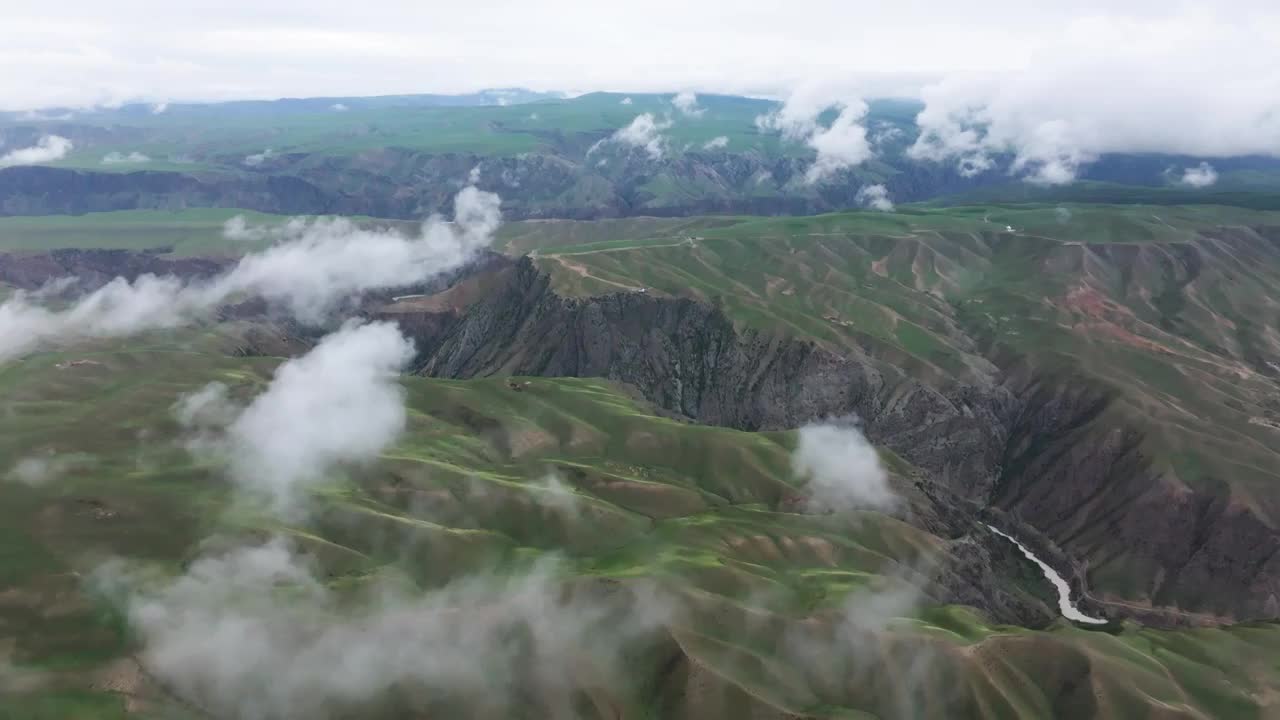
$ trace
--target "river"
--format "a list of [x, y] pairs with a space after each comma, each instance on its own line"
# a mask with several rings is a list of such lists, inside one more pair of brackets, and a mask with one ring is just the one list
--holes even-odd
[[1065, 579], [1061, 576], [1050, 566], [1037, 557], [1032, 551], [1008, 534], [990, 525], [986, 524], [992, 531], [1005, 538], [1018, 547], [1025, 556], [1039, 566], [1046, 578], [1056, 588], [1059, 598], [1059, 608], [1062, 615], [1072, 621], [1090, 624], [1104, 624], [1108, 620], [1088, 616], [1081, 612], [1071, 601], [1069, 586]]

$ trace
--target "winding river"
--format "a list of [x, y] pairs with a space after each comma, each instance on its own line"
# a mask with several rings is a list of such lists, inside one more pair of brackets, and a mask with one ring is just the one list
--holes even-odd
[[1106, 620], [1085, 615], [1071, 601], [1069, 584], [1054, 569], [1037, 557], [1032, 551], [1008, 534], [989, 524], [985, 525], [993, 531], [1008, 540], [1018, 547], [1025, 556], [1039, 566], [1045, 576], [1058, 592], [1060, 613], [1065, 617], [1075, 622], [1091, 624], [1106, 624]]

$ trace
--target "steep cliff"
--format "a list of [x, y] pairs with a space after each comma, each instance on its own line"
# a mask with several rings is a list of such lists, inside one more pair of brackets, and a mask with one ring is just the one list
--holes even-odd
[[689, 300], [632, 291], [585, 298], [559, 297], [527, 258], [482, 279], [474, 278], [416, 307], [408, 302], [384, 310], [417, 338], [422, 374], [458, 378], [500, 375], [604, 377], [630, 384], [656, 405], [698, 421], [746, 429], [792, 428], [822, 417], [857, 414], [873, 441], [891, 450], [955, 493], [954, 502], [1000, 507], [1045, 537], [1034, 541], [1065, 570], [1073, 557], [1085, 560], [1076, 583], [1092, 572], [1091, 590], [1102, 599], [1220, 616], [1246, 618], [1275, 617], [1280, 586], [1279, 535], [1261, 512], [1233, 501], [1224, 485], [1188, 485], [1153, 463], [1148, 427], [1121, 409], [1120, 392], [1093, 377], [1037, 365], [1005, 349], [995, 355], [1004, 370], [992, 384], [925, 383], [888, 364], [856, 353], [839, 354], [809, 341], [733, 325], [717, 307]]

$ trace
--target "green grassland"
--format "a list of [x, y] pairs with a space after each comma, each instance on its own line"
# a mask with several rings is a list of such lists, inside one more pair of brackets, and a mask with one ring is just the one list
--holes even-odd
[[[758, 219], [661, 238], [591, 242], [541, 247], [535, 260], [563, 294], [589, 294], [638, 290], [715, 302], [735, 323], [814, 339], [840, 352], [871, 354], [941, 387], [982, 382], [994, 373], [992, 357], [1046, 377], [1074, 377], [1110, 399], [1107, 411], [1062, 439], [1064, 454], [1071, 442], [1100, 443], [1111, 428], [1127, 427], [1142, 433], [1141, 453], [1169, 480], [1247, 508], [1269, 523], [1280, 517], [1276, 492], [1280, 462], [1280, 382], [1280, 310], [1273, 293], [1280, 286], [1279, 213], [1218, 206], [989, 205], [951, 208], [909, 207], [892, 214], [861, 212], [801, 218]], [[1151, 571], [1108, 542], [1106, 493], [1078, 506], [1077, 514], [1060, 522], [1089, 559], [1091, 587], [1123, 598], [1152, 594]]]
[[[1042, 632], [993, 624], [971, 609], [925, 605], [905, 609], [880, 641], [883, 660], [864, 668], [835, 641], [837, 608], [946, 552], [943, 540], [894, 517], [873, 513], [813, 516], [787, 509], [797, 488], [788, 471], [791, 433], [751, 433], [688, 424], [659, 416], [620, 387], [590, 379], [517, 379], [519, 391], [502, 379], [463, 381], [404, 378], [410, 413], [409, 430], [373, 466], [349, 469], [315, 491], [315, 519], [295, 526], [234, 506], [219, 468], [192, 460], [169, 408], [180, 395], [218, 379], [244, 399], [263, 389], [278, 359], [232, 357], [238, 329], [223, 327], [151, 335], [126, 342], [95, 342], [29, 357], [0, 368], [0, 458], [14, 459], [52, 451], [75, 459], [59, 477], [37, 487], [10, 481], [0, 485], [0, 642], [20, 690], [0, 700], [0, 718], [109, 717], [186, 714], [144, 679], [118, 684], [133, 644], [126, 624], [86, 588], [84, 579], [104, 558], [125, 557], [175, 573], [209, 535], [284, 531], [317, 557], [335, 584], [357, 581], [381, 567], [397, 567], [425, 589], [477, 570], [514, 566], [549, 552], [565, 557], [570, 572], [583, 578], [656, 579], [682, 596], [693, 614], [670, 629], [691, 667], [689, 682], [712, 683], [721, 699], [682, 707], [687, 716], [759, 705], [813, 717], [893, 717], [907, 687], [925, 716], [1050, 717], [1083, 703], [1099, 716], [1264, 717], [1279, 686], [1280, 629], [1266, 625], [1160, 632], [1131, 625], [1094, 633], [1060, 623]], [[782, 639], [799, 633], [825, 639], [823, 662], [806, 664]], [[548, 500], [543, 477], [556, 472], [573, 492], [574, 511]], [[894, 678], [896, 655], [928, 659], [918, 679]], [[637, 717], [667, 717], [671, 698], [653, 698], [635, 710]], [[898, 461], [894, 484], [911, 497], [910, 470]], [[1081, 697], [1064, 701], [1083, 682]]]
[[[241, 215], [250, 227], [280, 227], [292, 217], [238, 209], [192, 208], [172, 211], [158, 210], [132, 210], [71, 215], [24, 216], [0, 217], [0, 252], [41, 252], [60, 249], [90, 249], [161, 250], [176, 256], [232, 257], [263, 248], [272, 243], [270, 239], [229, 239], [224, 232], [227, 221]], [[361, 226], [372, 228], [394, 228], [411, 235], [419, 228], [418, 223], [353, 216], [347, 218]]]
[[255, 245], [227, 240], [223, 234], [224, 223], [238, 214], [254, 225], [283, 223], [287, 218], [248, 211], [216, 209], [189, 209], [178, 211], [123, 211], [72, 216], [61, 215], [8, 217], [0, 218], [0, 252], [34, 252], [68, 248], [148, 250], [168, 247], [175, 255], [235, 255]]
[[[127, 128], [126, 139], [105, 141], [78, 148], [52, 165], [118, 172], [137, 170], [166, 170], [193, 171], [215, 169], [248, 170], [243, 158], [270, 149], [275, 154], [314, 153], [320, 156], [347, 156], [388, 147], [428, 153], [470, 153], [491, 156], [510, 156], [549, 148], [578, 135], [584, 152], [593, 141], [624, 127], [640, 114], [651, 113], [661, 122], [670, 121], [669, 138], [674, 147], [699, 146], [719, 136], [727, 137], [729, 152], [749, 150], [781, 155], [804, 153], [804, 147], [781, 142], [777, 135], [761, 133], [753, 121], [777, 105], [769, 101], [707, 95], [699, 99], [703, 112], [695, 117], [681, 114], [671, 103], [672, 95], [595, 93], [568, 100], [549, 100], [515, 105], [466, 107], [354, 106], [343, 112], [327, 111], [264, 113], [242, 113], [217, 106], [189, 107], [183, 111], [156, 115], [96, 113], [78, 115], [74, 121], [116, 130]], [[106, 164], [102, 159], [109, 152], [143, 153], [149, 162]], [[886, 118], [893, 114], [896, 104], [883, 102]]]

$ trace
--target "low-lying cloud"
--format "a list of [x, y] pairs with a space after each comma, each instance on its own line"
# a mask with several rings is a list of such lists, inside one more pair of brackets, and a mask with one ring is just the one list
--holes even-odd
[[1051, 46], [1043, 47], [1028, 69], [1004, 73], [952, 75], [923, 89], [926, 106], [916, 119], [921, 133], [909, 153], [914, 158], [953, 163], [963, 174], [974, 175], [994, 169], [1005, 156], [1011, 158], [1006, 170], [1033, 183], [1052, 185], [1073, 182], [1083, 166], [1108, 153], [1159, 153], [1214, 157], [1280, 153], [1280, 85], [1272, 45], [1243, 26], [1198, 13], [1179, 13], [1156, 19], [1092, 16], [1070, 23]]
[[131, 282], [119, 277], [64, 309], [54, 309], [21, 291], [0, 305], [0, 362], [51, 344], [79, 339], [128, 336], [145, 330], [179, 327], [208, 316], [216, 307], [237, 297], [260, 297], [306, 324], [321, 325], [344, 304], [370, 291], [416, 284], [465, 263], [490, 242], [500, 222], [499, 196], [467, 187], [454, 198], [455, 216], [452, 223], [435, 216], [426, 220], [415, 238], [390, 230], [363, 229], [344, 219], [317, 219], [284, 225], [279, 243], [244, 257], [231, 270], [208, 280], [192, 280], [144, 275]]
[[552, 508], [570, 517], [576, 517], [580, 511], [579, 497], [572, 486], [564, 482], [559, 474], [554, 471], [547, 473], [536, 485], [539, 501], [544, 505]]
[[50, 453], [28, 455], [20, 459], [3, 475], [5, 480], [33, 487], [43, 486], [55, 482], [86, 462], [86, 456], [78, 453]]
[[1208, 162], [1201, 162], [1198, 166], [1185, 168], [1182, 176], [1180, 180], [1180, 184], [1193, 188], [1204, 188], [1214, 185], [1218, 179], [1218, 173]]
[[251, 225], [244, 215], [236, 215], [224, 222], [222, 233], [224, 238], [238, 242], [259, 242], [267, 240], [279, 242], [287, 239], [301, 237], [306, 231], [312, 221], [307, 218], [297, 217], [291, 218], [283, 224], [275, 225], [266, 224], [260, 225]]
[[129, 164], [146, 163], [151, 161], [150, 157], [138, 151], [133, 151], [126, 154], [116, 151], [105, 154], [101, 160], [101, 164]]
[[673, 97], [672, 102], [673, 106], [680, 112], [686, 116], [691, 117], [701, 117], [705, 112], [705, 108], [699, 107], [697, 97], [693, 92], [685, 91], [677, 94]]
[[[643, 113], [634, 118], [631, 123], [615, 132], [608, 140], [631, 147], [643, 148], [653, 160], [661, 159], [664, 154], [665, 139], [662, 132], [672, 126], [671, 120], [659, 120], [651, 113]], [[598, 142], [588, 151], [588, 155], [602, 145], [605, 141]]]
[[[226, 386], [215, 382], [180, 400], [174, 413], [183, 425], [200, 431], [199, 448], [220, 451], [228, 460], [232, 479], [254, 499], [266, 499], [277, 512], [288, 512], [300, 506], [306, 488], [326, 480], [332, 468], [371, 461], [400, 435], [406, 423], [403, 391], [395, 378], [414, 356], [414, 346], [394, 324], [382, 322], [361, 325], [350, 323], [326, 337], [307, 354], [281, 364], [267, 389], [240, 411], [228, 400]], [[221, 439], [211, 439], [208, 433], [225, 425]]]
[[274, 152], [270, 147], [263, 151], [245, 156], [242, 161], [244, 165], [252, 167], [258, 166], [268, 159], [274, 156]]
[[[806, 173], [805, 180], [809, 185], [822, 182], [841, 170], [859, 165], [874, 156], [863, 121], [868, 109], [866, 103], [851, 93], [838, 91], [824, 85], [813, 84], [804, 86], [792, 93], [777, 111], [756, 117], [756, 124], [762, 131], [779, 131], [785, 140], [803, 142], [816, 151], [817, 157]], [[830, 111], [838, 113], [828, 126], [821, 123], [821, 116]]]
[[887, 188], [882, 184], [874, 184], [861, 187], [855, 197], [856, 201], [866, 207], [883, 212], [892, 212], [895, 206], [890, 197]]
[[13, 150], [0, 157], [0, 169], [16, 166], [46, 163], [56, 161], [66, 156], [73, 148], [73, 142], [66, 138], [58, 135], [44, 135], [38, 140], [36, 145]]
[[861, 509], [890, 510], [897, 505], [898, 499], [888, 483], [888, 476], [876, 451], [851, 419], [805, 425], [798, 432], [798, 442], [791, 458], [792, 471], [797, 478], [805, 482], [808, 511], [817, 513], [842, 512]]
[[727, 147], [729, 143], [729, 137], [721, 135], [711, 139], [704, 143], [701, 147], [705, 150], [712, 150], [723, 149]]
[[164, 583], [147, 583], [140, 572], [122, 563], [102, 568], [95, 577], [99, 588], [122, 605], [130, 624], [142, 641], [141, 662], [176, 694], [216, 716], [273, 720], [351, 716], [371, 709], [364, 703], [407, 701], [406, 713], [426, 696], [434, 703], [459, 703], [471, 710], [505, 717], [516, 709], [547, 717], [572, 717], [575, 691], [613, 689], [627, 684], [626, 649], [656, 632], [671, 617], [673, 605], [651, 586], [632, 583], [611, 588], [588, 581], [569, 586], [554, 559], [519, 572], [473, 574], [426, 593], [390, 576], [367, 583], [364, 589], [339, 595], [319, 580], [315, 564], [278, 537], [264, 544], [200, 557], [184, 574]]

